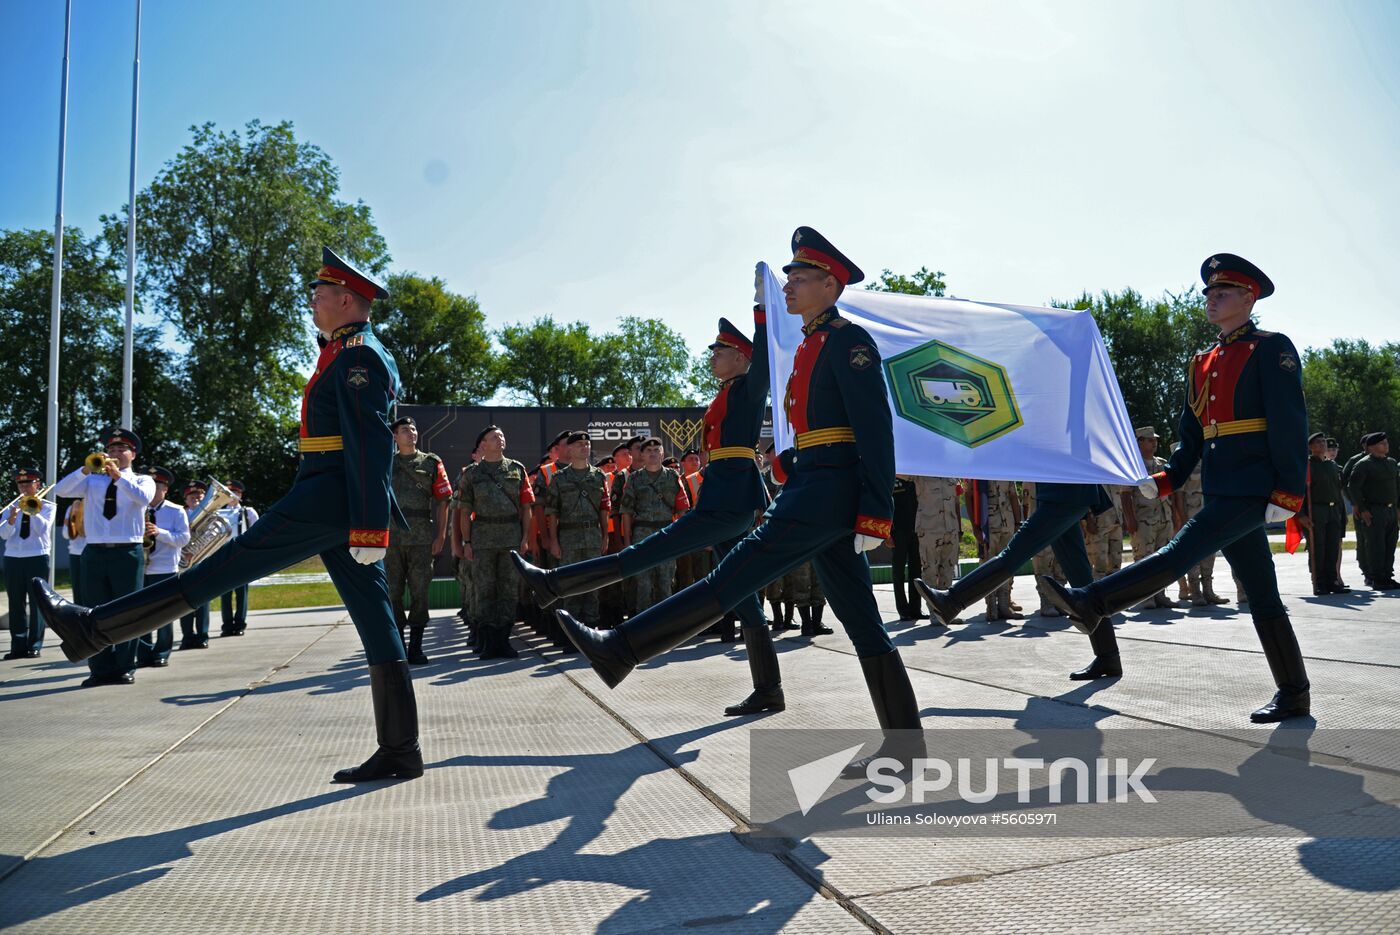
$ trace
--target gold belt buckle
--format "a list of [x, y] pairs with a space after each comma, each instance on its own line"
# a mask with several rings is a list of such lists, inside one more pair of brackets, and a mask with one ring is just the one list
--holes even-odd
[[1211, 439], [1218, 436], [1218, 427], [1216, 423], [1213, 423], [1203, 426], [1203, 437], [1206, 439]]

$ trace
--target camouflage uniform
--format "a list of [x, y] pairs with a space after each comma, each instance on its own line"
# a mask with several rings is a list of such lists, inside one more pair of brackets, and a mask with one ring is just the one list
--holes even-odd
[[514, 621], [517, 602], [518, 575], [509, 556], [510, 549], [519, 548], [523, 535], [521, 508], [530, 506], [535, 501], [528, 473], [520, 462], [504, 457], [500, 462], [481, 461], [466, 468], [457, 496], [460, 508], [474, 515], [471, 525], [471, 538], [473, 581], [476, 594], [476, 623], [481, 629], [481, 649], [484, 658], [515, 655], [509, 644], [509, 632]]
[[[468, 626], [472, 626], [475, 618], [475, 601], [471, 562], [464, 557], [454, 558], [455, 574], [459, 589], [460, 609], [459, 615]], [[452, 498], [448, 521], [450, 529], [456, 529], [457, 515], [460, 509], [460, 493], [466, 473], [465, 467], [459, 473]]]
[[[621, 521], [618, 512], [622, 495], [626, 490], [627, 471], [615, 471], [607, 475], [609, 487], [609, 497], [613, 508], [609, 523], [609, 530], [607, 554], [615, 554], [624, 548], [621, 533]], [[599, 593], [601, 624], [606, 627], [615, 626], [623, 621], [626, 610], [626, 580], [606, 586]]]
[[[675, 590], [679, 591], [704, 578], [713, 567], [713, 550], [708, 547], [684, 556], [676, 560]], [[703, 482], [703, 476], [699, 471], [682, 477], [689, 502], [693, 504], [698, 502], [700, 488]]]
[[[437, 534], [434, 523], [434, 512], [437, 503], [450, 497], [452, 492], [442, 461], [437, 455], [422, 450], [406, 455], [399, 453], [394, 457], [391, 481], [394, 496], [409, 526], [406, 530], [391, 527], [389, 544], [384, 561], [391, 606], [401, 634], [406, 625], [413, 630], [415, 642], [421, 643], [422, 630], [429, 618], [428, 594], [433, 574], [432, 546]], [[405, 582], [410, 596], [410, 606], [406, 620], [403, 603]]]
[[[559, 565], [567, 565], [601, 556], [606, 542], [603, 517], [611, 510], [606, 474], [596, 467], [587, 466], [583, 469], [563, 467], [554, 473], [545, 491], [544, 514], [555, 518], [557, 539], [560, 549]], [[599, 622], [599, 600], [596, 590], [561, 600], [558, 605], [584, 623], [596, 627]]]
[[1127, 487], [1109, 487], [1108, 491], [1112, 504], [1111, 508], [1095, 518], [1095, 532], [1086, 534], [1086, 546], [1096, 580], [1119, 570], [1122, 564], [1123, 516], [1120, 495]]
[[[654, 474], [643, 469], [630, 473], [619, 510], [623, 515], [632, 517], [632, 543], [639, 542], [657, 530], [670, 524], [677, 512], [683, 512], [686, 506], [684, 489], [677, 471], [663, 467]], [[669, 561], [635, 576], [636, 588], [636, 614], [671, 596], [675, 573], [675, 561]]]
[[[1066, 583], [1066, 578], [1052, 549], [1048, 546], [1034, 555], [1032, 559], [1033, 574], [1040, 603], [1038, 614], [1043, 617], [1057, 617], [1062, 615], [1047, 598], [1047, 586], [1043, 583], [1042, 576], [1051, 576], [1061, 583]], [[1027, 482], [1023, 485], [1030, 503], [1035, 503], [1035, 482]]]
[[[986, 510], [987, 520], [987, 559], [997, 555], [1004, 549], [1015, 533], [1017, 526], [1012, 504], [1017, 495], [1015, 481], [988, 481]], [[1009, 619], [1015, 609], [1011, 600], [1013, 579], [1009, 579], [986, 597], [987, 614], [988, 620]]]
[[917, 498], [915, 524], [923, 579], [931, 588], [947, 590], [958, 575], [958, 564], [961, 542], [961, 505], [958, 498], [958, 479], [918, 476], [913, 479]]
[[[1213, 575], [1216, 553], [1212, 553], [1188, 571], [1187, 586], [1181, 595], [1182, 599], [1190, 599], [1194, 606], [1202, 606], [1219, 600], [1213, 590]], [[1204, 507], [1204, 498], [1201, 477], [1202, 466], [1199, 462], [1187, 481], [1180, 489], [1183, 500], [1185, 519], [1189, 520]]]
[[[1130, 493], [1138, 529], [1131, 536], [1134, 561], [1141, 561], [1154, 553], [1170, 542], [1175, 532], [1169, 497], [1148, 500], [1135, 486], [1126, 488]], [[1159, 457], [1144, 460], [1144, 470], [1147, 477], [1166, 470], [1167, 461]], [[1149, 598], [1143, 606], [1155, 603], [1166, 605], [1171, 602], [1160, 592], [1154, 598]]]

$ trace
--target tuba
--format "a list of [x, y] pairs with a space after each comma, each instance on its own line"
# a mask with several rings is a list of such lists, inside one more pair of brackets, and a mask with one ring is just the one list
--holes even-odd
[[226, 518], [219, 515], [219, 511], [234, 501], [234, 495], [215, 478], [210, 477], [208, 489], [190, 521], [191, 540], [182, 550], [178, 564], [179, 571], [184, 571], [205, 558], [232, 538], [234, 534], [232, 526]]

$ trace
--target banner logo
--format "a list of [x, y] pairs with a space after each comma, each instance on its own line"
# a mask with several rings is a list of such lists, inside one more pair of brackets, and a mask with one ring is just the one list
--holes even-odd
[[673, 449], [677, 451], [684, 451], [694, 447], [703, 426], [703, 421], [698, 419], [691, 420], [681, 419], [668, 420], [661, 419], [659, 425], [661, 432], [670, 443]]
[[901, 417], [965, 447], [972, 448], [1006, 435], [1024, 424], [1005, 368], [993, 362], [977, 357], [938, 340], [934, 340], [884, 361], [884, 367], [894, 401], [894, 409]]

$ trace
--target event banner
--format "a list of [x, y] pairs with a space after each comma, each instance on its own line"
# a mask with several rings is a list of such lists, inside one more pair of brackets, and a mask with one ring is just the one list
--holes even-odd
[[[896, 469], [900, 474], [1048, 482], [1134, 484], [1144, 476], [1143, 464], [1118, 383], [1091, 312], [876, 292], [857, 287], [845, 290], [837, 304], [843, 316], [867, 329], [878, 347], [894, 426]], [[764, 264], [775, 434], [779, 450], [793, 443], [782, 405], [795, 351], [802, 338], [800, 318], [786, 314], [780, 279]]]

